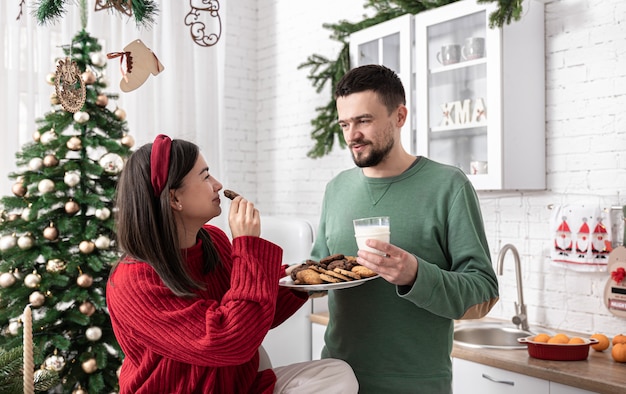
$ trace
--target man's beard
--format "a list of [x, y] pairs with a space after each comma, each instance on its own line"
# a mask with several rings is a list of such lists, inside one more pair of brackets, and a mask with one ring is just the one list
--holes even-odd
[[[384, 141], [386, 144], [380, 148], [375, 147], [371, 142], [366, 143], [372, 148], [369, 152], [363, 152], [359, 154], [355, 154], [353, 151], [353, 160], [356, 165], [361, 168], [370, 167], [376, 166], [384, 160], [387, 156], [393, 147], [394, 143], [393, 139], [387, 139]], [[366, 141], [356, 141], [359, 143], [362, 143]]]

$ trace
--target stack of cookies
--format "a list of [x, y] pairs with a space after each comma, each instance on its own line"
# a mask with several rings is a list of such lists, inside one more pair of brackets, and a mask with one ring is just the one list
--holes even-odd
[[377, 274], [368, 268], [360, 265], [356, 262], [356, 257], [352, 256], [345, 256], [342, 254], [334, 254], [319, 261], [309, 260], [292, 270], [291, 277], [295, 284], [308, 285], [314, 285], [330, 283], [336, 283], [352, 281], [371, 277]]

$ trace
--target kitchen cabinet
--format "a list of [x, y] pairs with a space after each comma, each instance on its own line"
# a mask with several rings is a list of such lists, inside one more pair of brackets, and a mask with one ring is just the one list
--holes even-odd
[[554, 382], [550, 382], [550, 394], [598, 394], [594, 391], [590, 391], [570, 386], [569, 386]]
[[[350, 37], [351, 66], [375, 63], [399, 68], [402, 72], [400, 76], [407, 91], [407, 104], [410, 114], [409, 131], [403, 138], [403, 146], [412, 153], [458, 167], [466, 173], [477, 190], [545, 190], [545, 64], [544, 41], [544, 7], [542, 2], [535, 0], [524, 0], [523, 18], [501, 28], [489, 28], [489, 16], [496, 8], [496, 4], [479, 4], [474, 0], [463, 0], [411, 16], [406, 15], [354, 33]], [[410, 53], [410, 65], [404, 65], [406, 53]], [[396, 40], [384, 40], [394, 34], [399, 34]], [[411, 32], [411, 39], [406, 38], [407, 31]]]

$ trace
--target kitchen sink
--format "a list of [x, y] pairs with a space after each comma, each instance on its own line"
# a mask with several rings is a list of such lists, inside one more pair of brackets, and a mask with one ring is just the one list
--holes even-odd
[[539, 332], [544, 332], [549, 333], [548, 329], [539, 331], [535, 330], [524, 330], [514, 326], [509, 323], [499, 322], [461, 322], [456, 325], [454, 331], [454, 344], [462, 346], [475, 348], [506, 349], [512, 350], [519, 349], [526, 349], [527, 345], [518, 343], [518, 338], [534, 335]]

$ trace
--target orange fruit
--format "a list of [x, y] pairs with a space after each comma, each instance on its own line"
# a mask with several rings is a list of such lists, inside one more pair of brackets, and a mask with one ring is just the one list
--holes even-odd
[[568, 344], [584, 344], [585, 342], [582, 338], [578, 337], [572, 337], [568, 342]]
[[626, 335], [622, 334], [617, 334], [619, 335], [614, 336], [612, 342], [613, 345], [620, 343], [622, 344], [626, 344]]
[[613, 345], [612, 352], [612, 357], [615, 361], [620, 362], [626, 362], [626, 343], [618, 343]]
[[557, 334], [550, 338], [547, 343], [562, 344], [566, 344], [568, 343], [570, 339], [566, 334], [562, 333], [557, 333]]
[[534, 337], [533, 340], [535, 342], [547, 343], [550, 338], [550, 337], [548, 334], [544, 333], [540, 333]]
[[590, 338], [599, 340], [598, 341], [598, 343], [594, 344], [591, 345], [592, 348], [597, 351], [601, 352], [609, 348], [610, 342], [609, 338], [605, 335], [600, 333], [596, 333], [592, 335], [591, 334]]

